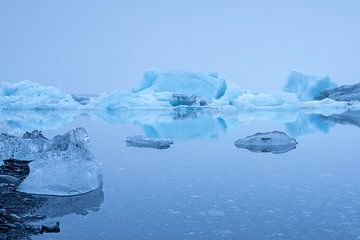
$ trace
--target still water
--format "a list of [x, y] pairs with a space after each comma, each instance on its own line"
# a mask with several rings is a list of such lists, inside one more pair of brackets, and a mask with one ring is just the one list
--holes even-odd
[[[78, 240], [121, 239], [147, 239], [151, 240], [170, 239], [242, 239], [301, 240], [360, 239], [360, 151], [359, 144], [360, 128], [353, 125], [332, 124], [330, 128], [328, 122], [316, 121], [318, 127], [314, 130], [303, 122], [297, 125], [296, 132], [291, 126], [280, 121], [260, 120], [245, 121], [232, 126], [221, 118], [211, 117], [215, 122], [204, 121], [195, 116], [184, 118], [173, 118], [174, 121], [158, 123], [154, 120], [152, 125], [126, 122], [102, 121], [96, 118], [83, 115], [55, 127], [43, 131], [44, 135], [51, 137], [77, 127], [85, 127], [91, 139], [90, 150], [101, 163], [101, 171], [103, 179], [103, 188], [94, 193], [70, 199], [61, 198], [54, 201], [56, 213], [49, 215], [47, 220], [60, 221], [61, 233], [37, 235], [31, 239], [74, 239]], [[234, 142], [238, 139], [255, 133], [275, 130], [283, 131], [295, 137], [299, 143], [295, 149], [284, 154], [256, 153], [235, 147]], [[127, 136], [144, 135], [173, 136], [174, 144], [168, 149], [158, 149], [127, 147], [125, 141]]]

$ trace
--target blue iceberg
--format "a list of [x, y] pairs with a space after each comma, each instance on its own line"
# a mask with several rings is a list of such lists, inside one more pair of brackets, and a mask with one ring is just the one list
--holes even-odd
[[72, 95], [64, 92], [63, 90], [53, 87], [42, 86], [36, 83], [27, 80], [22, 82], [14, 83], [10, 83], [4, 82], [0, 83], [0, 109], [7, 110], [15, 110], [20, 109], [37, 110], [60, 109], [79, 109], [82, 104], [75, 100]]
[[289, 76], [285, 85], [282, 90], [286, 92], [291, 92], [296, 94], [299, 100], [304, 101], [314, 100], [321, 92], [325, 90], [334, 88], [337, 86], [335, 82], [331, 81], [330, 77], [326, 76], [309, 75], [298, 71], [292, 71]]
[[164, 92], [178, 93], [176, 94], [194, 95], [202, 98], [213, 99], [219, 99], [225, 94], [227, 87], [226, 83], [224, 79], [220, 79], [216, 73], [197, 73], [193, 72], [173, 71], [169, 71], [154, 70], [145, 72], [143, 79], [139, 86], [132, 91], [136, 93], [143, 91]]

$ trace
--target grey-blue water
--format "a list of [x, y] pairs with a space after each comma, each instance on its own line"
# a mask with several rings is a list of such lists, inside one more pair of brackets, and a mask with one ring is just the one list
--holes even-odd
[[[315, 120], [317, 128], [313, 129], [303, 122], [292, 132], [299, 143], [295, 149], [284, 154], [256, 153], [235, 147], [234, 140], [262, 131], [280, 130], [289, 133], [291, 127], [278, 121], [247, 121], [230, 128], [228, 122], [224, 124], [223, 119], [215, 118], [218, 131], [214, 131], [213, 124], [204, 125], [196, 116], [183, 119], [174, 117], [174, 122], [162, 123], [157, 128], [137, 123], [114, 124], [85, 116], [80, 116], [51, 130], [44, 130], [44, 134], [50, 137], [79, 126], [86, 128], [91, 138], [91, 150], [98, 160], [102, 162], [103, 186], [103, 195], [89, 198], [89, 208], [80, 215], [76, 209], [71, 209], [72, 201], [57, 208], [70, 208], [63, 215], [49, 220], [60, 221], [61, 233], [40, 235], [32, 239], [74, 239], [78, 240], [121, 239], [148, 240], [188, 239], [198, 240], [202, 239], [287, 240], [335, 240], [360, 239], [360, 151], [359, 144], [360, 128], [353, 125], [332, 124], [330, 129], [327, 122]], [[126, 146], [125, 138], [132, 135], [144, 134], [144, 130], [148, 134], [171, 133], [176, 135], [174, 144], [168, 149], [161, 150]], [[179, 124], [175, 130], [171, 128], [172, 124]]]

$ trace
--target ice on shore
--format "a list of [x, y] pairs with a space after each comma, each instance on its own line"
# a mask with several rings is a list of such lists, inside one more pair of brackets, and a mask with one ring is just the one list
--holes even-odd
[[48, 140], [40, 131], [27, 132], [21, 137], [13, 136], [5, 134], [0, 134], [0, 159], [12, 159], [30, 160], [30, 174], [20, 185], [18, 189], [20, 191], [33, 194], [54, 195], [75, 195], [85, 193], [94, 190], [99, 186], [98, 177], [98, 163], [86, 146], [90, 138], [84, 128], [77, 128], [62, 135], [58, 135]]
[[242, 139], [238, 139], [235, 143], [235, 146], [239, 148], [245, 148], [253, 152], [270, 152], [276, 154], [280, 154], [285, 153], [291, 150], [296, 148], [297, 141], [295, 139], [288, 136], [284, 132], [276, 131], [271, 132], [257, 133]]
[[294, 71], [290, 73], [290, 74], [284, 87], [282, 91], [295, 93], [300, 101], [306, 101], [313, 100], [317, 96], [324, 90], [331, 89], [336, 87], [336, 82], [331, 81], [330, 77], [326, 76], [309, 75], [298, 71]]
[[151, 138], [139, 135], [135, 135], [137, 136], [131, 136], [127, 137], [126, 142], [127, 146], [130, 146], [142, 148], [146, 148], [165, 149], [170, 148], [170, 144], [171, 146], [174, 142], [173, 140], [166, 138]]

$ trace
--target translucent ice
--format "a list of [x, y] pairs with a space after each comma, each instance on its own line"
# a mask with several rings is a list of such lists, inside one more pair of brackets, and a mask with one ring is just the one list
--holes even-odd
[[272, 131], [274, 132], [257, 133], [242, 139], [238, 139], [235, 143], [235, 146], [239, 148], [245, 148], [253, 152], [270, 152], [276, 154], [286, 153], [291, 150], [296, 148], [297, 143], [295, 139], [288, 136], [284, 132], [276, 131]]
[[21, 81], [23, 82], [14, 83], [0, 82], [0, 109], [14, 110], [17, 109], [29, 109], [33, 110], [50, 109], [78, 109], [81, 105], [79, 102], [75, 101], [72, 95], [66, 93], [62, 90], [54, 87], [46, 87], [30, 81]]
[[336, 87], [336, 83], [332, 81], [328, 76], [322, 76], [310, 75], [296, 71], [291, 72], [283, 89], [286, 92], [291, 92], [296, 93], [299, 100], [303, 101], [314, 100], [314, 98], [320, 94], [323, 90], [335, 88]]
[[193, 72], [171, 71], [167, 71], [153, 70], [145, 72], [144, 76], [142, 81], [138, 87], [134, 89], [134, 92], [146, 91], [161, 92], [169, 92], [173, 93], [189, 95], [189, 96], [194, 95], [202, 98], [213, 99], [217, 99], [221, 97], [225, 94], [227, 88], [225, 80], [218, 78], [218, 74], [214, 73], [197, 73]]
[[91, 153], [87, 148], [89, 137], [84, 128], [78, 128], [67, 132], [66, 134], [56, 136], [49, 140], [38, 131], [28, 132], [21, 137], [12, 136], [5, 134], [0, 134], [0, 155], [1, 159], [6, 159], [13, 158], [27, 160], [31, 160], [30, 167], [30, 174], [20, 185], [18, 190], [26, 193], [50, 195], [74, 195], [88, 192], [97, 188], [99, 184], [98, 179], [97, 163]]
[[170, 147], [170, 145], [174, 143], [173, 140], [165, 138], [151, 138], [143, 136], [138, 135], [136, 136], [131, 136], [126, 139], [127, 146], [130, 146], [142, 148], [149, 148], [162, 149], [166, 149]]

